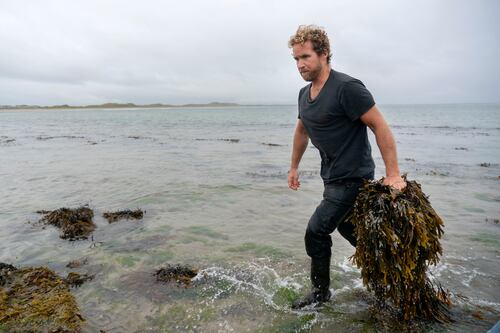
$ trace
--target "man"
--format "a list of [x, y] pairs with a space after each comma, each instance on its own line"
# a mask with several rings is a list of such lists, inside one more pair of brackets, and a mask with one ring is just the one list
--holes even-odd
[[327, 302], [330, 298], [330, 264], [332, 240], [330, 235], [335, 229], [355, 247], [356, 243], [353, 225], [343, 221], [354, 204], [358, 191], [364, 180], [373, 179], [375, 167], [367, 134], [367, 126], [374, 132], [386, 169], [386, 177], [382, 180], [385, 184], [401, 190], [407, 185], [401, 177], [398, 166], [395, 140], [386, 122], [377, 107], [371, 94], [360, 81], [345, 74], [332, 69], [330, 63], [331, 57], [329, 40], [325, 31], [321, 27], [300, 25], [295, 35], [290, 38], [289, 43], [301, 77], [311, 83], [301, 89], [299, 95], [299, 114], [294, 135], [290, 170], [288, 174], [288, 186], [295, 191], [300, 187], [298, 166], [310, 139], [312, 143], [319, 151], [321, 158], [321, 174], [324, 184], [323, 199], [311, 217], [306, 230], [305, 241], [306, 252], [311, 258], [311, 276], [312, 289], [311, 293], [295, 302], [291, 307], [298, 308], [315, 303]]

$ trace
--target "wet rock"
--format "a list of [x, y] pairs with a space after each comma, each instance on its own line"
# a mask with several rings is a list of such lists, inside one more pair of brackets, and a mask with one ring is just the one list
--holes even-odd
[[156, 276], [156, 280], [162, 282], [174, 282], [185, 287], [189, 287], [191, 284], [191, 279], [197, 275], [198, 271], [197, 269], [194, 269], [188, 266], [176, 265], [167, 265], [166, 267], [158, 269], [155, 274]]
[[425, 175], [432, 176], [448, 176], [449, 174], [445, 172], [442, 172], [434, 170], [431, 170], [427, 172], [426, 171]]
[[491, 163], [481, 163], [480, 166], [483, 167], [491, 167]]
[[69, 262], [66, 266], [66, 267], [74, 269], [74, 268], [78, 268], [87, 264], [88, 263], [88, 259], [86, 258], [84, 258], [80, 260], [74, 260]]
[[129, 135], [128, 138], [138, 140], [151, 140], [155, 141], [157, 140], [151, 137], [142, 136], [138, 135]]
[[12, 265], [3, 263], [0, 263], [0, 286], [2, 286], [6, 284], [10, 279], [11, 275], [12, 277], [12, 272], [13, 272], [18, 269]]
[[274, 147], [279, 147], [284, 145], [272, 143], [261, 143], [262, 145]]
[[45, 267], [15, 269], [12, 265], [0, 264], [0, 275], [4, 276], [5, 271], [9, 271], [9, 278], [0, 288], [0, 327], [7, 332], [80, 332], [82, 326], [85, 321], [80, 314], [76, 301], [70, 292], [67, 284], [56, 273]]
[[211, 139], [197, 138], [194, 140], [199, 141], [224, 141], [232, 143], [239, 143], [240, 141], [240, 139], [225, 138]]
[[485, 218], [485, 222], [490, 223], [497, 225], [499, 225], [500, 221], [500, 219], [496, 218]]
[[63, 239], [74, 240], [83, 239], [87, 239], [90, 234], [95, 230], [96, 226], [93, 221], [93, 210], [86, 206], [72, 209], [68, 208], [62, 208], [52, 211], [40, 211], [36, 212], [44, 215], [39, 221], [40, 223], [53, 225], [61, 229], [60, 237]]
[[246, 176], [254, 178], [282, 178], [286, 177], [284, 172], [271, 172], [269, 173], [265, 170], [257, 172], [245, 172]]
[[73, 287], [77, 287], [81, 286], [84, 282], [93, 280], [94, 276], [94, 275], [85, 274], [81, 274], [73, 272], [70, 272], [64, 280], [69, 286]]
[[6, 137], [8, 136], [0, 136], [0, 144], [4, 144], [6, 145], [11, 144], [17, 141], [15, 140], [17, 139]]
[[109, 223], [112, 223], [120, 219], [142, 219], [144, 212], [140, 209], [138, 209], [133, 211], [131, 210], [127, 210], [112, 212], [107, 212], [103, 213], [103, 217], [107, 219]]
[[217, 141], [224, 141], [232, 143], [239, 143], [240, 141], [240, 139], [232, 139], [220, 138], [222, 139], [217, 139]]
[[59, 136], [45, 136], [41, 135], [37, 137], [36, 138], [36, 139], [42, 141], [54, 139], [60, 138], [77, 139], [83, 139], [86, 137], [82, 136], [65, 135]]

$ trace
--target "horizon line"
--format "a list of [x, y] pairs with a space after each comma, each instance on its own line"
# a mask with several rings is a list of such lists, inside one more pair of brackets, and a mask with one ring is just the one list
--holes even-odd
[[[119, 103], [108, 102], [100, 104], [74, 105], [64, 104], [47, 105], [29, 104], [4, 105], [0, 105], [0, 110], [19, 109], [73, 109], [96, 108], [107, 108], [111, 109], [116, 108], [177, 108], [200, 107], [228, 107], [251, 106], [296, 106], [296, 103], [253, 103], [243, 104], [231, 102], [220, 102], [198, 103], [175, 104], [153, 103], [146, 104], [124, 103]], [[474, 105], [500, 105], [500, 102], [442, 102], [438, 103], [422, 102], [416, 103], [377, 103], [377, 105], [385, 106], [410, 105]]]

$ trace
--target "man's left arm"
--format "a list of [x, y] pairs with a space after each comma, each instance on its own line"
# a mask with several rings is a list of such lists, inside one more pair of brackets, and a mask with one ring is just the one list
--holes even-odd
[[383, 182], [385, 184], [401, 190], [406, 186], [406, 182], [402, 178], [400, 174], [397, 158], [397, 154], [396, 143], [389, 127], [383, 116], [375, 104], [374, 106], [361, 116], [360, 120], [368, 126], [372, 130], [375, 135], [377, 144], [380, 150], [386, 169], [386, 176]]

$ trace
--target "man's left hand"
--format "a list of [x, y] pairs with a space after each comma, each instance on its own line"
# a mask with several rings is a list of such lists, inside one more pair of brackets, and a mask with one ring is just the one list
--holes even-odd
[[388, 176], [383, 179], [383, 184], [386, 185], [387, 185], [399, 190], [403, 190], [406, 186], [406, 181], [400, 176]]

